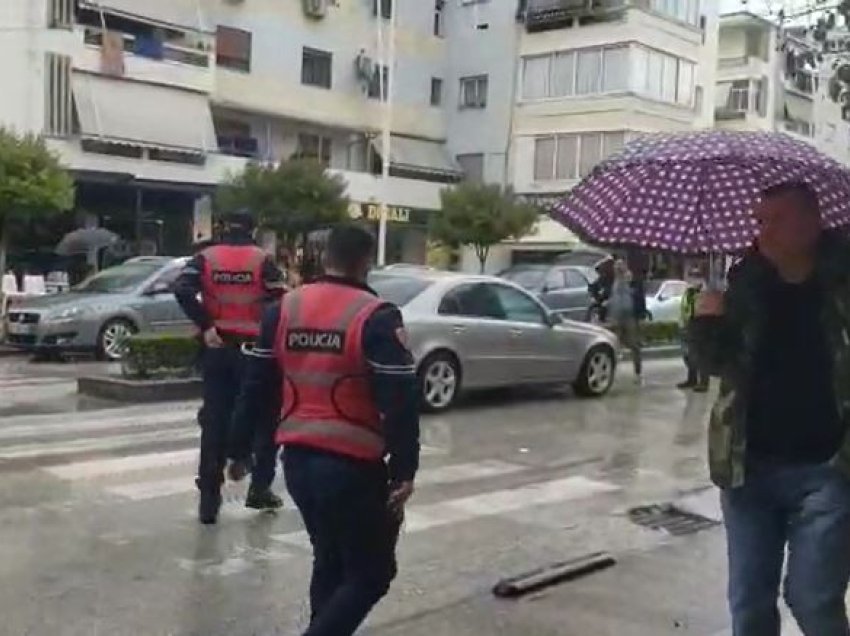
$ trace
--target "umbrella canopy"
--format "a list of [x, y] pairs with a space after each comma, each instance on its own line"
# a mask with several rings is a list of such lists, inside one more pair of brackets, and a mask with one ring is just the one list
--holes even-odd
[[55, 249], [55, 253], [65, 256], [88, 253], [91, 250], [98, 250], [109, 246], [118, 241], [119, 237], [114, 233], [104, 228], [83, 228], [71, 232], [65, 235]]
[[778, 133], [715, 131], [646, 136], [631, 142], [619, 153], [601, 164], [552, 210], [550, 214], [588, 243], [613, 246], [630, 246], [693, 255], [740, 251], [751, 245], [758, 229], [752, 211], [764, 190], [782, 183], [801, 182], [809, 184], [817, 194], [825, 226], [831, 228], [850, 225], [850, 172], [840, 164], [817, 151], [813, 146]]

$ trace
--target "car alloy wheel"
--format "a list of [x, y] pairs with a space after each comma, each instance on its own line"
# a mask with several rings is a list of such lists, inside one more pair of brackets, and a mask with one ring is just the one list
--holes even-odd
[[421, 378], [422, 398], [425, 407], [431, 411], [441, 411], [450, 407], [457, 396], [460, 380], [459, 370], [454, 360], [446, 355], [439, 354], [425, 362]]
[[589, 397], [599, 397], [606, 394], [610, 389], [614, 381], [616, 365], [613, 351], [609, 347], [598, 346], [590, 350], [582, 367], [580, 375], [575, 384], [576, 391], [581, 395]]
[[106, 324], [101, 331], [100, 342], [100, 350], [104, 358], [109, 360], [116, 361], [121, 359], [124, 355], [126, 351], [126, 340], [136, 332], [131, 324], [123, 320], [115, 320]]

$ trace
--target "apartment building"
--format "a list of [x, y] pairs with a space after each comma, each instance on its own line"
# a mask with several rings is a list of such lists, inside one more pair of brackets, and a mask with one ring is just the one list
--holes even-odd
[[[586, 176], [594, 166], [639, 134], [712, 126], [717, 46], [717, 3], [689, 0], [527, 0], [520, 5], [514, 104], [511, 125], [510, 183], [520, 195], [548, 207]], [[493, 251], [487, 268], [494, 272], [517, 261], [540, 258], [528, 252], [560, 251], [577, 239], [559, 226], [543, 221], [530, 236]]]
[[721, 15], [718, 53], [717, 84], [715, 95], [715, 126], [722, 129], [780, 131], [812, 144], [839, 161], [850, 165], [850, 124], [846, 121], [842, 107], [830, 94], [830, 79], [833, 75], [835, 62], [846, 52], [850, 34], [836, 30], [827, 34], [825, 42], [815, 42], [810, 30], [803, 27], [780, 28], [773, 22], [746, 11]]

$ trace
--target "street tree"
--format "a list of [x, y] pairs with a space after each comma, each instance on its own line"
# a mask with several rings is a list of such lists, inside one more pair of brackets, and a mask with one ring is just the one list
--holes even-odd
[[230, 177], [219, 190], [215, 207], [220, 210], [234, 210], [246, 208], [254, 213], [261, 227], [272, 230], [285, 245], [291, 248], [301, 247], [309, 233], [321, 228], [347, 219], [349, 215], [349, 201], [345, 195], [346, 183], [341, 177], [329, 174], [319, 162], [303, 159], [291, 159], [274, 166], [250, 163], [243, 172]]
[[47, 149], [43, 139], [31, 134], [19, 135], [10, 130], [0, 128], [0, 273], [5, 273], [10, 235], [15, 222], [28, 220], [34, 217], [53, 214], [72, 208], [74, 200], [74, 188], [72, 179], [61, 166], [57, 157]]
[[449, 247], [469, 246], [473, 248], [483, 273], [492, 246], [509, 239], [516, 239], [530, 232], [541, 214], [536, 206], [517, 200], [512, 190], [493, 185], [470, 183], [463, 183], [455, 187], [444, 189], [441, 194], [442, 208], [432, 215], [431, 234], [434, 239]]

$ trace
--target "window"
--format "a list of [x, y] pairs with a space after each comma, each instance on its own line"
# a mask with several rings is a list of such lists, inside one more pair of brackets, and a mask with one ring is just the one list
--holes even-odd
[[547, 138], [538, 138], [535, 142], [534, 175], [535, 181], [546, 181], [554, 179], [556, 137], [549, 137]]
[[484, 181], [484, 153], [469, 153], [458, 155], [456, 159], [463, 172], [466, 181], [480, 183]]
[[552, 96], [570, 96], [574, 95], [575, 89], [574, 90], [576, 67], [576, 54], [573, 52], [562, 52], [555, 54], [553, 59], [551, 83]]
[[475, 318], [484, 318], [500, 320], [505, 319], [505, 313], [499, 298], [493, 291], [493, 285], [473, 284], [460, 286], [448, 292], [443, 298], [438, 309], [438, 314]]
[[541, 325], [546, 323], [544, 314], [541, 308], [532, 298], [521, 292], [515, 289], [501, 285], [486, 285], [492, 287], [498, 300], [501, 305], [504, 317], [507, 321], [537, 324]]
[[419, 278], [394, 275], [383, 275], [379, 273], [374, 273], [369, 276], [368, 282], [371, 288], [384, 300], [400, 307], [407, 304], [429, 287], [433, 283]]
[[540, 99], [552, 96], [553, 92], [550, 86], [552, 55], [546, 55], [544, 56], [528, 57], [523, 60], [523, 80], [522, 95], [524, 99]]
[[667, 17], [684, 22], [688, 23], [695, 26], [699, 24], [700, 5], [699, 0], [652, 0], [650, 5], [653, 10]]
[[613, 48], [605, 48], [603, 55], [603, 59], [604, 67], [602, 77], [602, 92], [614, 92], [627, 90], [629, 82], [629, 48], [625, 46]]
[[45, 92], [45, 134], [55, 136], [69, 136], [72, 132], [72, 96], [70, 87], [71, 73], [71, 57], [50, 53], [46, 53], [45, 58], [46, 70], [45, 79], [46, 83]]
[[385, 19], [392, 19], [392, 12], [393, 4], [392, 0], [373, 0], [373, 15], [378, 16], [380, 11], [380, 16]]
[[73, 7], [74, 3], [70, 0], [50, 0], [48, 8], [48, 26], [51, 28], [71, 28], [74, 22]]
[[685, 106], [690, 107], [694, 105], [695, 85], [695, 64], [685, 61], [680, 61], [678, 68], [678, 79], [677, 86], [676, 103]]
[[461, 78], [460, 83], [460, 108], [476, 108], [481, 109], [486, 108], [488, 93], [488, 75]]
[[438, 107], [442, 105], [443, 85], [443, 80], [440, 78], [431, 78], [431, 85], [430, 102], [432, 106]]
[[298, 148], [296, 152], [296, 157], [300, 159], [310, 159], [318, 161], [326, 167], [330, 165], [332, 154], [332, 141], [330, 138], [315, 134], [305, 133], [298, 134]]
[[302, 84], [312, 86], [328, 89], [332, 88], [332, 53], [310, 48], [304, 46], [302, 54]]
[[578, 51], [577, 62], [577, 72], [576, 95], [588, 95], [597, 94], [601, 91], [602, 81], [602, 63], [603, 58], [601, 49], [590, 49]]
[[437, 37], [444, 37], [444, 14], [445, 0], [435, 0], [434, 16], [433, 21], [433, 35]]
[[584, 133], [579, 136], [580, 141], [579, 160], [579, 176], [584, 177], [590, 174], [595, 166], [602, 160], [602, 133]]
[[165, 271], [152, 282], [149, 288], [154, 289], [162, 290], [161, 293], [173, 293], [175, 284], [177, 280], [182, 273], [183, 269], [180, 267], [172, 267]]
[[523, 58], [522, 99], [538, 99], [579, 95], [590, 95], [628, 90], [629, 86], [630, 69], [629, 64], [630, 47], [626, 46], [616, 46], [604, 48], [599, 47], [572, 51], [565, 51], [547, 55], [529, 57]]
[[695, 96], [695, 63], [665, 53], [640, 46], [635, 46], [632, 51], [631, 67], [631, 87], [635, 92], [648, 98], [689, 107], [693, 107]]
[[251, 66], [252, 34], [247, 31], [219, 25], [216, 32], [216, 60], [218, 66], [249, 73]]
[[576, 135], [563, 135], [556, 138], [557, 145], [555, 175], [555, 179], [560, 180], [574, 180], [578, 178], [578, 164], [577, 160], [578, 138]]
[[568, 269], [565, 271], [566, 281], [566, 287], [569, 289], [586, 289], [589, 283], [588, 279], [581, 273], [573, 269]]
[[619, 132], [607, 132], [603, 134], [603, 160], [621, 151], [625, 145], [625, 133], [621, 131]]
[[371, 79], [369, 83], [367, 94], [369, 98], [376, 99], [387, 100], [389, 85], [389, 71], [387, 66], [378, 65], [375, 68]]
[[546, 277], [544, 283], [544, 291], [556, 291], [564, 289], [566, 287], [565, 270], [556, 269], [549, 272]]

